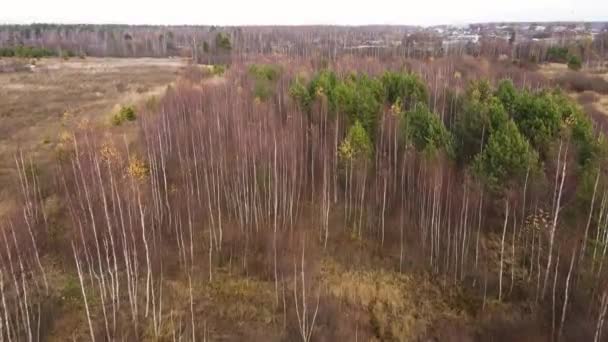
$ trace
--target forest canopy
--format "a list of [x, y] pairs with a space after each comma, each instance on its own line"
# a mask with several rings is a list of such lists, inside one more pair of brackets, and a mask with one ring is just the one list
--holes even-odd
[[[62, 115], [59, 141], [42, 143], [52, 153], [52, 167], [42, 167], [30, 156], [15, 155], [16, 210], [0, 227], [0, 293], [8, 304], [0, 303], [0, 321], [13, 342], [39, 329], [41, 340], [54, 334], [68, 316], [75, 320], [74, 339], [91, 340], [253, 339], [263, 336], [272, 341], [395, 340], [437, 339], [453, 332], [450, 323], [467, 338], [522, 340], [521, 336], [564, 336], [562, 340], [601, 340], [603, 312], [608, 310], [607, 276], [608, 220], [607, 143], [603, 129], [566, 89], [556, 88], [514, 63], [481, 59], [415, 60], [345, 57], [289, 58], [232, 54], [240, 48], [238, 35], [226, 36], [215, 28], [209, 36], [190, 42], [202, 55], [182, 67], [179, 78], [144, 102], [116, 105], [103, 126]], [[119, 37], [125, 53], [137, 55], [136, 34]], [[170, 36], [165, 34], [149, 47], [162, 50]], [[41, 67], [25, 75], [34, 77]]]
[[400, 135], [403, 143], [413, 145], [418, 151], [439, 150], [472, 171], [491, 191], [500, 191], [514, 182], [521, 186], [528, 176], [539, 176], [543, 164], [553, 157], [554, 150], [561, 141], [573, 144], [577, 157], [577, 171], [580, 175], [588, 168], [606, 164], [606, 155], [602, 153], [606, 148], [602, 133], [595, 132], [590, 118], [585, 115], [580, 106], [557, 89], [517, 89], [510, 80], [501, 80], [494, 86], [488, 81], [482, 80], [469, 83], [464, 91], [453, 100], [458, 106], [453, 124], [447, 127], [438, 114], [431, 111], [426, 104], [428, 93], [427, 86], [413, 73], [385, 71], [381, 76], [350, 74], [341, 77], [331, 70], [323, 70], [313, 75], [308, 83], [298, 77], [291, 83], [290, 95], [308, 113], [313, 103], [321, 98], [326, 101], [331, 115], [342, 115], [349, 126], [357, 125], [355, 130], [359, 136], [364, 133], [372, 142], [376, 137], [383, 108], [388, 108], [398, 117], [402, 131]]

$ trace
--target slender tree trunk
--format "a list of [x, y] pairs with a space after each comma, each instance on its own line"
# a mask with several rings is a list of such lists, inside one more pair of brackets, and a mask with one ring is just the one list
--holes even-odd
[[499, 302], [502, 301], [502, 281], [503, 277], [504, 257], [504, 246], [506, 234], [508, 220], [509, 214], [509, 204], [508, 200], [505, 200], [505, 220], [503, 225], [503, 229], [501, 241], [500, 265], [499, 278], [499, 294], [498, 298]]
[[576, 247], [573, 253], [572, 253], [569, 271], [567, 277], [566, 281], [566, 285], [564, 295], [564, 299], [561, 316], [561, 321], [559, 329], [557, 341], [559, 342], [561, 339], [564, 325], [566, 316], [566, 313], [569, 296], [569, 288], [571, 276], [576, 255]]

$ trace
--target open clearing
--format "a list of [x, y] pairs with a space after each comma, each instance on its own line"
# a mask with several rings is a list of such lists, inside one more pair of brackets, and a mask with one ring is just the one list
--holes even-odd
[[[605, 90], [605, 84], [601, 90], [597, 83], [601, 83], [601, 79], [608, 81], [608, 72], [605, 70], [595, 71], [583, 69], [583, 70], [576, 72], [569, 70], [566, 64], [554, 63], [541, 64], [540, 72], [542, 75], [558, 83], [565, 83], [561, 85], [565, 87], [569, 83], [575, 81], [579, 83], [578, 87], [582, 86], [592, 88], [584, 91], [579, 91], [569, 90], [569, 95], [578, 101], [588, 114], [603, 125], [608, 119], [608, 95]], [[578, 80], [572, 80], [573, 75], [578, 75]], [[595, 79], [595, 81], [590, 80]]]
[[[70, 126], [88, 122], [98, 124], [107, 123], [109, 115], [120, 105], [134, 104], [153, 96], [160, 95], [175, 78], [179, 70], [186, 64], [186, 60], [175, 58], [135, 58], [131, 59], [111, 58], [93, 58], [64, 60], [59, 58], [37, 60], [31, 71], [24, 71], [0, 73], [0, 217], [9, 204], [7, 200], [12, 192], [8, 185], [14, 171], [14, 156], [20, 149], [34, 157], [37, 165], [48, 163], [52, 158], [56, 145], [60, 142], [62, 133], [68, 131]], [[4, 59], [5, 64], [11, 60]]]

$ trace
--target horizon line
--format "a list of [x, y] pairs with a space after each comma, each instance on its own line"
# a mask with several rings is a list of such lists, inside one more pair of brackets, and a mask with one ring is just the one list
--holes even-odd
[[0, 26], [22, 26], [45, 25], [54, 25], [77, 26], [81, 25], [100, 26], [131, 26], [135, 27], [140, 26], [179, 27], [209, 27], [213, 26], [230, 28], [231, 27], [329, 27], [380, 27], [384, 26], [389, 27], [426, 27], [474, 25], [503, 24], [537, 24], [542, 23], [546, 24], [575, 23], [604, 23], [608, 24], [608, 19], [598, 20], [593, 19], [589, 20], [564, 19], [550, 20], [512, 20], [490, 21], [467, 21], [447, 23], [427, 24], [411, 24], [379, 23], [357, 24], [337, 24], [317, 23], [295, 24], [217, 24], [210, 23], [208, 24], [193, 24], [189, 23], [181, 24], [143, 23], [132, 24], [117, 22], [69, 22], [41, 21], [19, 22], [15, 21], [13, 22], [0, 20]]

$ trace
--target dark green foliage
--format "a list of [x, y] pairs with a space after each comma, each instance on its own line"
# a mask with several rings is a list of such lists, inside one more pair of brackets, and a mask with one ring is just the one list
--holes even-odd
[[599, 146], [594, 133], [592, 121], [581, 109], [579, 105], [558, 90], [547, 90], [535, 93], [530, 91], [518, 91], [508, 83], [502, 81], [496, 92], [504, 107], [508, 108], [520, 130], [529, 140], [542, 157], [546, 158], [551, 144], [562, 134], [568, 134], [577, 149], [579, 167], [583, 167], [599, 157]]
[[335, 91], [338, 84], [340, 82], [334, 72], [329, 70], [323, 70], [316, 75], [311, 81], [308, 87], [308, 91], [311, 99], [322, 97], [327, 101], [329, 108], [331, 114], [335, 114], [337, 110], [337, 100]]
[[57, 56], [56, 51], [50, 49], [33, 47], [23, 46], [18, 46], [14, 47], [10, 47], [0, 48], [0, 57], [9, 57], [32, 58], [39, 58]]
[[510, 184], [523, 184], [528, 171], [534, 174], [538, 169], [538, 155], [530, 145], [526, 139], [519, 131], [515, 123], [511, 119], [507, 123], [491, 134], [487, 144], [482, 153], [476, 156], [473, 167], [475, 173], [486, 185], [491, 190], [497, 192], [501, 192], [507, 189]]
[[0, 48], [0, 57], [13, 57], [14, 55], [14, 49], [10, 48]]
[[[404, 115], [402, 106], [415, 99], [424, 100], [427, 95], [424, 85], [413, 75], [388, 72], [377, 78], [359, 74], [352, 74], [344, 78], [338, 78], [335, 73], [325, 70], [316, 74], [307, 84], [300, 78], [296, 78], [290, 89], [290, 94], [309, 115], [315, 100], [322, 99], [327, 103], [330, 113], [344, 115], [351, 126], [358, 122], [372, 143], [375, 139], [379, 116], [385, 103], [390, 105], [394, 114], [402, 115], [402, 138], [420, 151], [443, 149], [465, 165], [475, 160], [476, 168], [483, 166], [484, 176], [491, 182], [498, 182], [501, 176], [518, 174], [517, 160], [506, 154], [503, 160], [496, 164], [497, 156], [492, 155], [504, 145], [511, 147], [524, 158], [538, 162], [539, 158], [549, 158], [558, 138], [569, 136], [571, 143], [575, 145], [580, 171], [588, 165], [596, 165], [598, 160], [603, 158], [598, 140], [594, 133], [592, 122], [576, 103], [558, 91], [548, 90], [537, 92], [516, 89], [510, 80], [502, 80], [495, 89], [488, 81], [477, 81], [470, 84], [463, 95], [455, 95], [456, 113], [451, 133], [447, 130], [441, 120], [420, 102], [408, 106]], [[258, 78], [266, 80], [275, 78], [275, 72], [256, 65], [249, 71]], [[485, 151], [491, 138], [494, 144], [490, 151]], [[258, 88], [255, 92], [264, 94], [265, 88]], [[514, 124], [517, 135], [513, 132]], [[493, 164], [501, 167], [496, 169]], [[500, 135], [494, 136], [500, 130]]]
[[383, 89], [381, 84], [378, 80], [365, 75], [352, 75], [336, 86], [335, 91], [336, 105], [338, 110], [347, 116], [350, 122], [359, 121], [365, 129], [372, 142], [375, 136], [378, 116], [381, 108], [381, 100], [383, 96]]
[[[347, 123], [360, 125], [365, 131], [368, 138], [374, 142], [379, 118], [384, 103], [392, 104], [395, 114], [400, 114], [403, 109], [408, 110], [418, 103], [422, 103], [426, 101], [428, 94], [425, 86], [417, 76], [407, 73], [386, 72], [380, 77], [373, 77], [363, 74], [351, 74], [344, 78], [338, 78], [335, 73], [329, 70], [322, 70], [313, 77], [306, 86], [300, 77], [295, 79], [290, 88], [290, 96], [309, 114], [315, 100], [319, 99], [326, 102], [330, 115], [340, 114], [346, 117]], [[445, 139], [449, 135], [442, 123], [432, 114], [422, 117], [426, 120], [412, 122], [412, 126], [416, 124], [429, 130], [429, 147], [440, 148], [447, 146]], [[433, 136], [435, 128], [442, 132], [438, 136]], [[414, 118], [420, 119], [419, 113], [414, 113]], [[425, 112], [419, 112], [425, 114], [429, 110], [424, 107]], [[419, 133], [425, 135], [424, 131]]]
[[[579, 172], [579, 181], [577, 185], [576, 202], [577, 209], [584, 212], [588, 210], [593, 195], [593, 191], [598, 172], [600, 172], [599, 185], [598, 189], [605, 188], [605, 171], [602, 175], [602, 170], [606, 170], [606, 163], [608, 155], [608, 142], [604, 134], [599, 134], [596, 139], [593, 135], [589, 135], [589, 140], [574, 140], [579, 150], [579, 162], [581, 162], [582, 156], [589, 156], [580, 167]], [[573, 128], [573, 141], [576, 135]]]
[[394, 104], [398, 101], [405, 106], [405, 109], [409, 109], [413, 105], [424, 100], [425, 102], [428, 97], [426, 86], [422, 82], [415, 74], [405, 73], [398, 73], [387, 71], [382, 76], [380, 80], [384, 89], [385, 97], [385, 101], [390, 104]]
[[601, 148], [600, 143], [595, 137], [592, 121], [582, 110], [579, 105], [560, 92], [557, 91], [553, 93], [553, 97], [561, 113], [561, 117], [564, 123], [564, 129], [570, 133], [572, 141], [577, 148], [579, 165], [584, 167], [601, 157]]
[[269, 99], [273, 94], [273, 90], [272, 86], [269, 82], [265, 81], [257, 81], [254, 83], [253, 94], [254, 92], [254, 97], [260, 100], [261, 101], [265, 101]]
[[326, 93], [332, 93], [338, 83], [338, 79], [336, 75], [333, 71], [327, 70], [323, 70], [317, 74], [312, 80], [310, 84], [310, 90], [315, 92]]
[[120, 109], [118, 113], [114, 114], [112, 117], [112, 124], [116, 126], [122, 125], [121, 124], [125, 121], [132, 121], [136, 120], [136, 115], [134, 109], [130, 106], [125, 106]]
[[71, 58], [76, 56], [74, 52], [70, 50], [62, 50], [60, 55], [64, 58]]
[[382, 102], [385, 97], [384, 89], [381, 82], [377, 79], [366, 75], [350, 75], [344, 79], [338, 79], [334, 72], [327, 70], [323, 70], [314, 76], [306, 87], [299, 77], [290, 87], [290, 94], [308, 114], [315, 99], [322, 99], [327, 102], [330, 114], [342, 114], [346, 116], [349, 123], [353, 124], [359, 121], [366, 131], [368, 136], [373, 140], [376, 132], [378, 116], [382, 107]]
[[254, 64], [250, 66], [249, 71], [250, 76], [253, 78], [254, 84], [254, 96], [260, 100], [265, 101], [273, 95], [273, 90], [276, 82], [280, 76], [281, 70], [278, 66], [269, 64], [265, 65], [258, 65]]
[[479, 81], [474, 81], [469, 84], [467, 88], [466, 93], [468, 97], [477, 101], [484, 102], [488, 100], [493, 95], [492, 90], [491, 84], [486, 80], [477, 80]]
[[438, 116], [430, 111], [426, 105], [422, 104], [416, 104], [412, 110], [404, 114], [402, 118], [402, 130], [405, 140], [409, 143], [410, 141], [418, 151], [424, 151], [432, 153], [438, 150], [445, 150], [449, 155], [453, 155], [452, 142], [451, 136]]
[[128, 121], [134, 121], [136, 118], [135, 112], [133, 108], [129, 106], [125, 106], [127, 107], [122, 107], [120, 111], [120, 115], [126, 119]]
[[568, 63], [567, 64], [569, 69], [574, 70], [576, 71], [581, 69], [582, 67], [582, 63], [581, 58], [575, 55], [571, 55], [568, 59]]
[[281, 73], [281, 70], [279, 66], [270, 64], [262, 64], [258, 65], [253, 63], [249, 68], [249, 74], [253, 76], [257, 80], [275, 81], [278, 80]]
[[[590, 166], [582, 170], [579, 179], [577, 186], [576, 198], [575, 205], [576, 206], [575, 210], [579, 210], [582, 212], [586, 211], [590, 207], [590, 203], [593, 196], [594, 186], [595, 188], [595, 182], [597, 178], [598, 172], [601, 172], [599, 168], [594, 166]], [[604, 183], [603, 177], [600, 175], [599, 183]], [[599, 190], [603, 188], [602, 186], [598, 186]]]
[[512, 113], [515, 107], [518, 95], [518, 91], [513, 84], [512, 80], [501, 80], [498, 85], [496, 90], [495, 95], [501, 102], [503, 106], [508, 113]]
[[[501, 81], [492, 95], [490, 85], [484, 82], [475, 82], [469, 86], [459, 109], [454, 127], [458, 158], [466, 162], [475, 159], [474, 168], [490, 188], [497, 190], [498, 184], [504, 184], [513, 178], [522, 176], [522, 164], [526, 159], [538, 164], [541, 157], [544, 161], [552, 156], [552, 149], [560, 138], [566, 138], [576, 149], [578, 172], [583, 173], [606, 158], [601, 138], [597, 139], [590, 119], [575, 102], [557, 90], [545, 90], [537, 92], [517, 90], [510, 81]], [[514, 158], [517, 154], [521, 154], [523, 159]]]
[[297, 77], [290, 87], [289, 92], [290, 95], [306, 113], [309, 113], [311, 106], [314, 98], [309, 91], [309, 90], [303, 82], [301, 78]]
[[522, 91], [518, 97], [513, 113], [513, 117], [522, 134], [528, 138], [534, 147], [541, 152], [542, 156], [548, 148], [548, 144], [556, 138], [561, 126], [562, 118], [562, 114], [558, 104], [551, 92], [545, 91], [538, 93], [533, 93], [529, 91]]
[[547, 60], [551, 62], [560, 63], [566, 63], [568, 60], [569, 55], [568, 48], [564, 47], [560, 47], [554, 46], [555, 47], [550, 47], [547, 51]]
[[221, 64], [215, 64], [217, 65], [213, 65], [211, 71], [212, 71], [212, 75], [217, 76], [221, 76], [225, 73], [226, 69], [226, 66]]
[[501, 102], [497, 97], [493, 96], [489, 83], [484, 81], [472, 82], [467, 89], [463, 100], [462, 107], [457, 115], [454, 130], [459, 160], [465, 163], [470, 162], [482, 149], [491, 133], [498, 129], [508, 121], [508, 115]]
[[[300, 93], [298, 96], [300, 105], [309, 110], [315, 99], [322, 99], [327, 102], [329, 108], [329, 112], [333, 117], [337, 112], [336, 86], [341, 82], [333, 71], [329, 70], [322, 70], [314, 76], [307, 86], [301, 84], [298, 86], [303, 86], [306, 90], [307, 95], [304, 94], [304, 89], [299, 89]], [[291, 92], [293, 97], [296, 93]]]
[[216, 35], [215, 44], [216, 48], [222, 50], [226, 51], [230, 51], [232, 48], [230, 37], [226, 34], [222, 32], [221, 32]]

